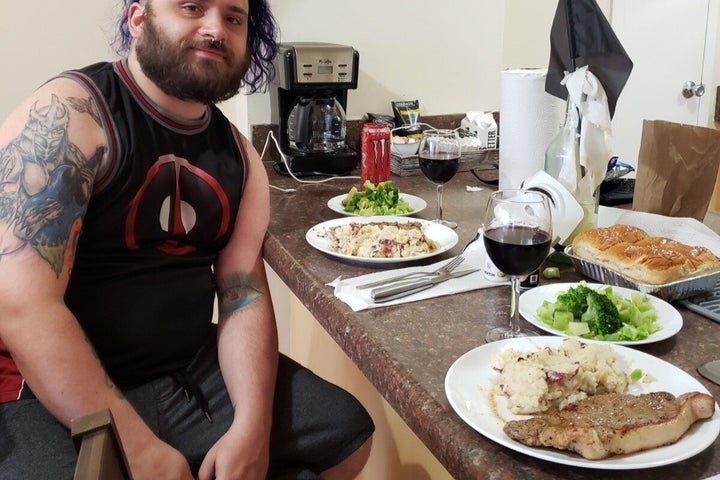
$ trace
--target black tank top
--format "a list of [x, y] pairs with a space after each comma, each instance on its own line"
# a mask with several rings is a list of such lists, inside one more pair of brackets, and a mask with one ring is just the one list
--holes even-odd
[[212, 263], [232, 233], [246, 175], [245, 155], [238, 132], [215, 106], [209, 106], [203, 119], [190, 122], [173, 118], [148, 99], [133, 80], [125, 62], [101, 63], [61, 74], [82, 84], [98, 105], [100, 119], [106, 132], [109, 163], [98, 174], [84, 220], [66, 300], [68, 306], [78, 319], [113, 379], [119, 384], [133, 384], [174, 371], [186, 365], [210, 333], [215, 293]]

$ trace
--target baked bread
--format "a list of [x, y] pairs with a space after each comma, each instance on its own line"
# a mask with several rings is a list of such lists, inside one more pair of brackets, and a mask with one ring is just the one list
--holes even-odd
[[641, 283], [651, 285], [661, 285], [720, 270], [720, 260], [707, 248], [700, 246], [690, 246], [668, 238], [650, 236], [642, 229], [626, 225], [615, 225], [610, 227], [598, 228], [586, 230], [578, 234], [573, 241], [572, 250], [574, 255], [580, 258], [610, 269], [626, 277]]
[[594, 253], [600, 251], [604, 251], [618, 244], [630, 243], [633, 244], [650, 236], [645, 231], [639, 228], [627, 225], [619, 224], [608, 227], [591, 229], [580, 232], [575, 238], [573, 242], [573, 250], [578, 256], [578, 250], [583, 251], [588, 248], [588, 253]]

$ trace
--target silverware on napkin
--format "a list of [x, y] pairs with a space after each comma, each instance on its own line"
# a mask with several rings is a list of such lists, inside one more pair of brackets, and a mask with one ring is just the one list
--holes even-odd
[[412, 272], [380, 280], [358, 285], [354, 288], [361, 289], [375, 287], [413, 278], [414, 277], [428, 278], [437, 277], [451, 273], [458, 265], [464, 261], [464, 257], [458, 255], [447, 262], [435, 270], [428, 272]]
[[375, 288], [370, 292], [371, 299], [376, 303], [381, 303], [386, 302], [400, 298], [425, 290], [450, 279], [457, 278], [479, 271], [481, 269], [468, 269], [459, 272], [455, 272], [434, 277], [422, 278], [420, 279], [396, 283], [392, 285]]

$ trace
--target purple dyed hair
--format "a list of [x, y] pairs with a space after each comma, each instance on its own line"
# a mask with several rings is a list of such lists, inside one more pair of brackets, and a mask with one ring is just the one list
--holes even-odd
[[[249, 10], [248, 46], [250, 57], [250, 65], [243, 81], [244, 86], [248, 88], [250, 93], [266, 90], [268, 83], [275, 77], [275, 69], [273, 61], [278, 52], [278, 27], [266, 0], [249, 0]], [[132, 39], [129, 30], [127, 16], [127, 7], [140, 0], [122, 0], [124, 7], [122, 14], [118, 22], [118, 33], [115, 41], [117, 54], [125, 55], [129, 50]]]

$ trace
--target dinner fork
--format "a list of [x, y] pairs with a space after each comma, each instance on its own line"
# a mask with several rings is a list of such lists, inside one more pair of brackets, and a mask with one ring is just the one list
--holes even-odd
[[458, 255], [446, 263], [435, 270], [430, 272], [413, 272], [400, 275], [384, 279], [363, 284], [356, 286], [357, 289], [362, 289], [371, 288], [396, 282], [396, 281], [427, 277], [433, 277], [447, 274], [451, 272], [464, 261], [464, 257], [462, 255]]

